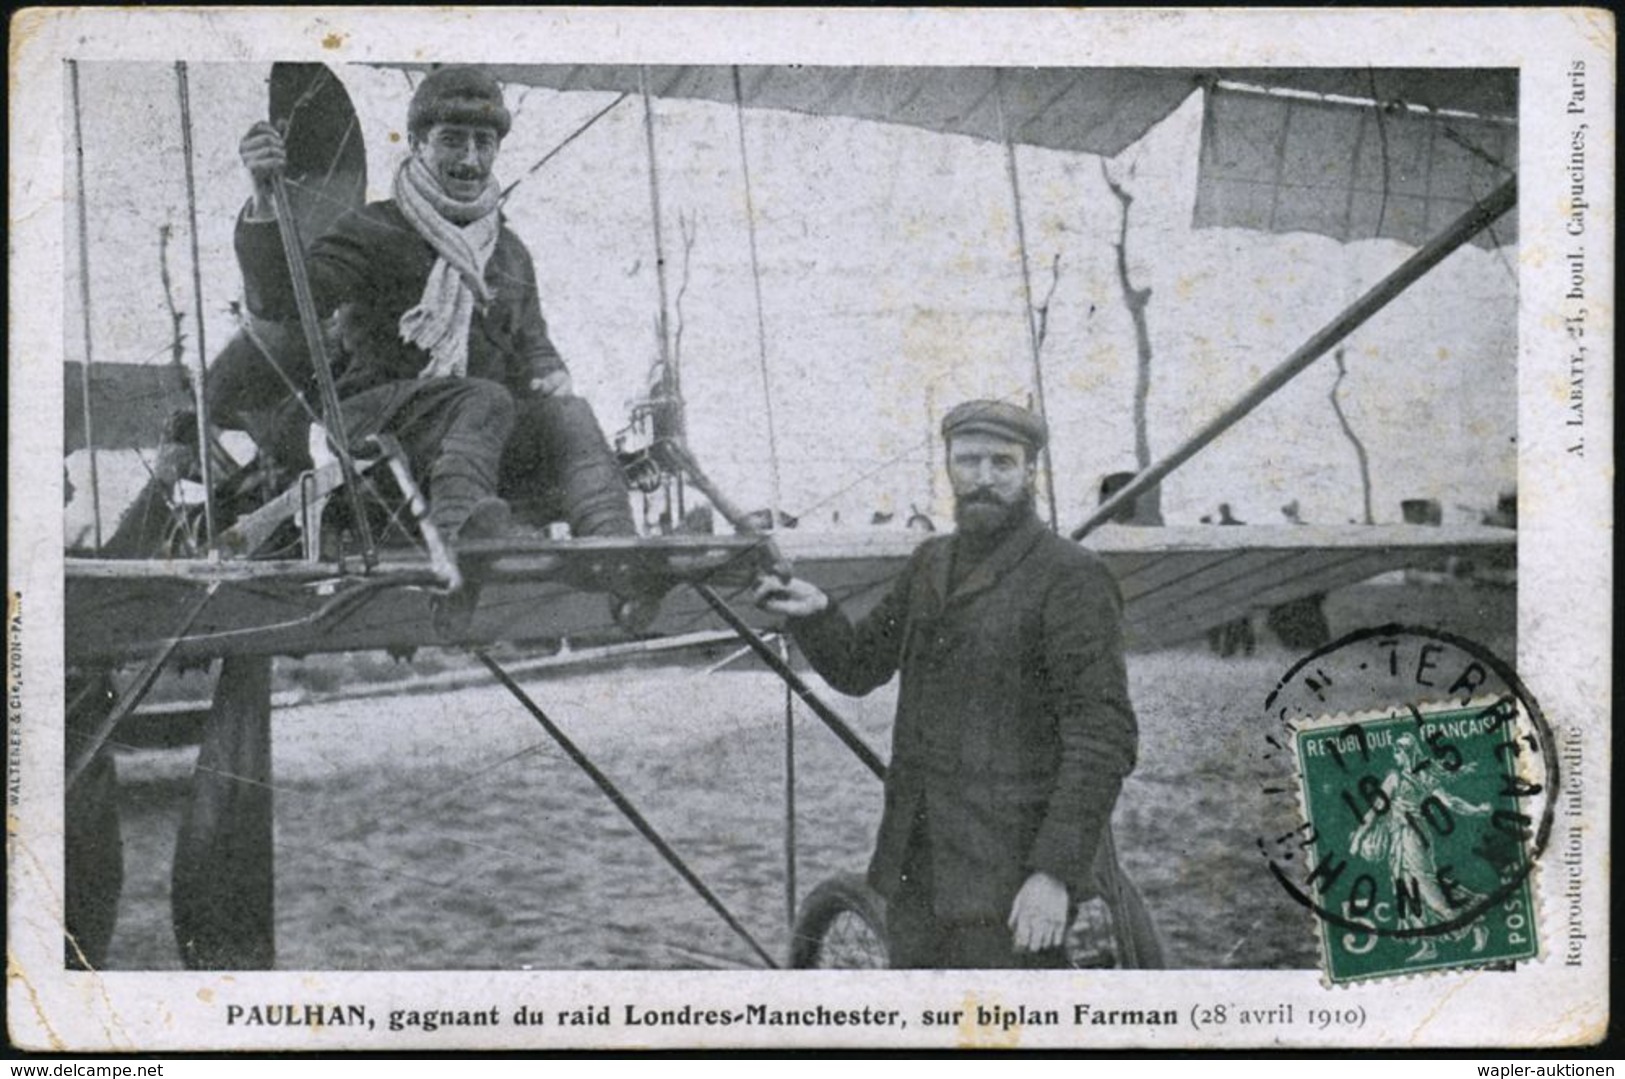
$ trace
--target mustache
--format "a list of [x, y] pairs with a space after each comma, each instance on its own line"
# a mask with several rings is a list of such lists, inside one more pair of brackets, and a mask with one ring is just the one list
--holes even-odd
[[956, 499], [960, 505], [987, 505], [1001, 507], [1009, 503], [991, 490], [984, 489], [970, 492]]

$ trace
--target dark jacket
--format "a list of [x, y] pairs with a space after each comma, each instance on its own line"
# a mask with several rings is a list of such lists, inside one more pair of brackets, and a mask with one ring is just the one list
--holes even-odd
[[939, 918], [1005, 920], [1019, 887], [1033, 871], [1043, 871], [1066, 883], [1074, 899], [1093, 893], [1093, 862], [1122, 783], [1136, 761], [1137, 729], [1127, 690], [1120, 631], [1121, 597], [1115, 582], [1095, 554], [1048, 531], [1035, 517], [1016, 527], [950, 594], [949, 583], [955, 537], [926, 540], [878, 607], [854, 627], [834, 605], [815, 618], [792, 620], [791, 631], [819, 672], [840, 692], [861, 696], [902, 672], [882, 822], [869, 872], [870, 883], [884, 896], [894, 895], [914, 828], [922, 819], [929, 828]]
[[[428, 352], [401, 339], [398, 320], [419, 302], [437, 254], [432, 246], [410, 225], [393, 200], [374, 203], [342, 216], [328, 233], [311, 243], [306, 261], [317, 312], [323, 317], [346, 304], [340, 323], [348, 363], [338, 383], [343, 399], [394, 382], [414, 381], [429, 361]], [[531, 380], [565, 367], [548, 334], [539, 303], [533, 263], [521, 240], [504, 225], [484, 274], [495, 298], [485, 311], [476, 310], [471, 321], [467, 376], [501, 383], [518, 399], [535, 396], [529, 387]], [[249, 309], [258, 317], [291, 320], [299, 315], [276, 222], [254, 222], [239, 216], [234, 239]]]

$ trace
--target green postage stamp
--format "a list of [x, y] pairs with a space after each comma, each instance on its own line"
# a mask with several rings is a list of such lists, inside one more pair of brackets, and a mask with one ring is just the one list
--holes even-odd
[[1552, 838], [1561, 758], [1543, 709], [1508, 662], [1478, 642], [1436, 629], [1389, 624], [1356, 631], [1299, 660], [1268, 695], [1265, 709], [1272, 721], [1259, 761], [1266, 824], [1257, 841], [1271, 875], [1317, 924], [1323, 981], [1338, 985], [1452, 970], [1512, 969], [1520, 962], [1541, 959], [1539, 870]]
[[1540, 950], [1530, 882], [1529, 815], [1508, 803], [1539, 793], [1519, 764], [1531, 748], [1520, 742], [1515, 726], [1516, 698], [1502, 698], [1479, 705], [1426, 711], [1409, 707], [1379, 718], [1336, 720], [1297, 732], [1305, 818], [1318, 855], [1309, 879], [1337, 917], [1319, 920], [1324, 969], [1333, 984], [1440, 969], [1486, 966], [1536, 958]]

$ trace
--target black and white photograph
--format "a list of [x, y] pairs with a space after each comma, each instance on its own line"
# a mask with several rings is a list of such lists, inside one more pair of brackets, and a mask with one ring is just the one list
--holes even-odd
[[596, 1047], [1191, 1048], [1584, 1044], [1608, 1030], [1614, 23], [1599, 12], [757, 11], [60, 11], [14, 19], [9, 404], [8, 847], [11, 1040], [36, 1051], [563, 1049]]

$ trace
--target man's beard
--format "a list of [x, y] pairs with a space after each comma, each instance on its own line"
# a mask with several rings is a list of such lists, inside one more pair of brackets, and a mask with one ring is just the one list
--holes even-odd
[[990, 491], [977, 491], [956, 499], [954, 512], [957, 529], [960, 534], [976, 537], [982, 537], [1000, 534], [1020, 521], [1036, 513], [1034, 492], [1030, 488], [1024, 490], [1012, 500], [1006, 501]]

